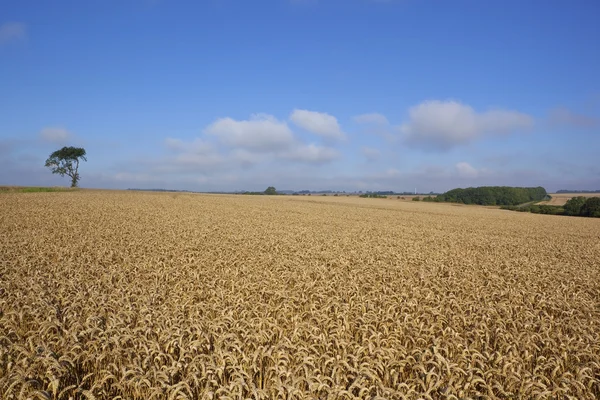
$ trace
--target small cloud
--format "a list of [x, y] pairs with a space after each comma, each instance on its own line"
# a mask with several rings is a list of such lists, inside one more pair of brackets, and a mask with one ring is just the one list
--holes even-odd
[[363, 155], [369, 162], [375, 161], [379, 159], [381, 155], [381, 153], [378, 149], [370, 147], [365, 146], [361, 148], [361, 150]]
[[600, 118], [596, 118], [576, 113], [572, 111], [565, 107], [559, 107], [550, 111], [549, 122], [554, 125], [566, 125], [578, 127], [583, 128], [592, 128], [600, 126]]
[[295, 109], [290, 116], [290, 120], [299, 127], [328, 139], [343, 139], [345, 136], [340, 127], [338, 121], [334, 116], [324, 113], [314, 111]]
[[20, 40], [25, 38], [27, 33], [26, 25], [22, 23], [16, 22], [7, 22], [0, 25], [0, 44], [5, 44], [14, 41]]
[[466, 162], [460, 162], [455, 165], [455, 167], [459, 177], [464, 178], [477, 178], [479, 175], [479, 171], [468, 163]]
[[468, 143], [485, 135], [504, 134], [532, 128], [534, 121], [531, 116], [516, 111], [506, 110], [494, 110], [478, 113], [470, 106], [454, 101], [427, 101], [410, 108], [409, 113], [409, 120], [400, 127], [400, 131], [404, 136], [405, 141], [409, 145], [428, 149], [447, 150], [455, 146]]
[[361, 124], [387, 125], [389, 125], [388, 119], [383, 115], [379, 113], [368, 113], [364, 114], [358, 115], [352, 118], [356, 123]]
[[204, 131], [207, 134], [215, 136], [224, 144], [228, 146], [242, 148], [254, 151], [263, 152], [268, 152], [288, 148], [294, 141], [294, 137], [292, 132], [285, 122], [279, 121], [273, 116], [266, 114], [255, 114], [248, 120], [238, 121], [228, 117], [219, 119], [207, 127]]
[[70, 132], [63, 128], [52, 127], [48, 127], [42, 129], [39, 134], [40, 137], [43, 141], [53, 143], [64, 144], [73, 136]]

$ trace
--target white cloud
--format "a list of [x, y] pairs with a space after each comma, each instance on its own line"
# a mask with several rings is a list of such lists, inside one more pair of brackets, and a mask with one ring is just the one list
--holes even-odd
[[374, 161], [380, 158], [381, 154], [381, 153], [378, 149], [370, 147], [365, 146], [361, 148], [361, 150], [363, 155], [367, 160], [368, 161]]
[[458, 176], [462, 178], [477, 178], [479, 175], [479, 171], [468, 163], [466, 162], [460, 162], [455, 165], [455, 166]]
[[[597, 189], [600, 185], [600, 176], [594, 160], [593, 146], [566, 154], [571, 162], [563, 167], [554, 160], [565, 158], [566, 149], [558, 148], [540, 153], [527, 147], [511, 153], [511, 158], [493, 162], [489, 158], [502, 156], [483, 148], [476, 161], [461, 157], [448, 164], [434, 154], [400, 160], [386, 160], [382, 154], [378, 163], [367, 167], [349, 153], [352, 149], [341, 146], [324, 147], [318, 142], [311, 144], [302, 142], [292, 134], [290, 143], [285, 147], [268, 151], [223, 145], [219, 136], [201, 135], [196, 139], [176, 138], [164, 138], [157, 148], [132, 152], [118, 148], [99, 166], [86, 164], [82, 184], [86, 187], [121, 188], [135, 187], [202, 190], [262, 190], [271, 185], [281, 189], [385, 190], [426, 192], [447, 190], [457, 187], [489, 185], [526, 186], [543, 186], [550, 191], [561, 189]], [[0, 171], [0, 183], [25, 185], [63, 185], [65, 180], [51, 174], [43, 166], [47, 144], [42, 141], [42, 132], [38, 131], [28, 137], [0, 138], [0, 157], [7, 160], [7, 168]], [[66, 137], [64, 128], [46, 128], [44, 134], [48, 139], [55, 140]], [[518, 157], [519, 153], [533, 155], [529, 163], [523, 163]], [[496, 123], [494, 118], [502, 114], [492, 114], [493, 118], [484, 119], [483, 125]], [[385, 154], [385, 148], [365, 143], [380, 151]], [[357, 151], [370, 151], [359, 147]], [[342, 158], [349, 163], [336, 161]], [[472, 165], [465, 161], [478, 162]], [[158, 157], [156, 151], [163, 151]]]
[[314, 144], [310, 144], [308, 145], [297, 145], [293, 150], [281, 154], [279, 158], [300, 162], [315, 164], [322, 164], [330, 162], [338, 158], [339, 154], [336, 149], [324, 146], [318, 146]]
[[25, 24], [17, 22], [6, 22], [0, 26], [0, 44], [3, 44], [22, 39], [26, 37], [27, 30]]
[[[278, 120], [273, 116], [265, 114], [255, 114], [248, 120], [235, 120], [231, 118], [222, 118], [215, 121], [204, 130], [205, 137], [198, 138], [191, 142], [169, 137], [165, 139], [164, 144], [174, 155], [160, 162], [162, 172], [175, 170], [192, 171], [196, 169], [202, 171], [210, 167], [223, 170], [259, 166], [267, 168], [282, 168], [296, 162], [319, 165], [333, 161], [339, 157], [339, 153], [335, 148], [313, 144], [305, 144], [298, 140], [285, 122]], [[217, 147], [205, 140], [206, 136], [215, 137], [221, 145]]]
[[336, 118], [330, 114], [313, 111], [298, 109], [294, 109], [290, 116], [290, 120], [296, 125], [308, 131], [328, 139], [342, 139], [346, 136], [342, 131]]
[[53, 127], [46, 127], [40, 131], [39, 135], [42, 140], [47, 142], [61, 144], [65, 144], [72, 136], [70, 132], [63, 128]]
[[285, 122], [278, 121], [275, 117], [267, 114], [255, 114], [248, 120], [237, 121], [231, 118], [223, 118], [219, 119], [207, 127], [204, 131], [207, 134], [215, 136], [224, 144], [228, 146], [242, 148], [258, 152], [268, 152], [288, 148], [294, 141], [294, 135]]
[[455, 101], [427, 101], [410, 108], [408, 121], [399, 128], [407, 143], [413, 146], [433, 149], [446, 150], [457, 145], [464, 144], [486, 135], [507, 133], [532, 128], [534, 120], [531, 116], [516, 111], [506, 110], [492, 110], [480, 113], [476, 112], [472, 107]]
[[379, 113], [368, 113], [364, 114], [358, 115], [352, 118], [356, 123], [361, 124], [387, 125], [389, 125], [388, 119], [383, 115]]

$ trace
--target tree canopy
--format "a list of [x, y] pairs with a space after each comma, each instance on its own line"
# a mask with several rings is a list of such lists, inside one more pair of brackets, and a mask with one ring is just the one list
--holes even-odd
[[71, 179], [71, 187], [77, 187], [80, 177], [78, 171], [80, 160], [87, 161], [85, 148], [69, 147], [66, 146], [53, 152], [45, 162], [45, 166], [51, 169], [52, 173], [63, 176], [68, 175]]
[[271, 186], [269, 186], [264, 192], [265, 195], [277, 195], [277, 191], [276, 191], [275, 187]]
[[580, 215], [586, 217], [593, 217], [600, 218], [600, 197], [589, 197], [582, 206], [580, 211]]
[[436, 197], [436, 201], [483, 205], [516, 205], [534, 201], [540, 201], [547, 197], [547, 191], [542, 187], [518, 187], [496, 186], [489, 186], [487, 187], [481, 187], [461, 189], [461, 188], [451, 190], [443, 194]]
[[565, 203], [564, 207], [564, 211], [565, 215], [574, 216], [578, 216], [581, 214], [581, 210], [582, 206], [586, 203], [586, 198], [582, 196], [578, 196], [570, 199]]

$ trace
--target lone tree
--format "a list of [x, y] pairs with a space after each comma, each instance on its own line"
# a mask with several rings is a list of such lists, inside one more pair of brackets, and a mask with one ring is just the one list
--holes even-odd
[[277, 192], [275, 188], [276, 187], [270, 186], [264, 192], [265, 195], [276, 195], [277, 193]]
[[51, 169], [53, 174], [60, 174], [62, 178], [65, 174], [71, 178], [71, 187], [77, 187], [80, 178], [78, 171], [80, 159], [87, 161], [86, 156], [86, 152], [84, 148], [70, 147], [63, 147], [63, 148], [53, 152], [45, 162], [45, 166]]

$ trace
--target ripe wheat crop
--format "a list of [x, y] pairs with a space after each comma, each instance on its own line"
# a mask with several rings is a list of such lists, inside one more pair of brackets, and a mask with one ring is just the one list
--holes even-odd
[[559, 193], [555, 194], [551, 194], [551, 199], [548, 201], [546, 201], [539, 204], [544, 204], [561, 206], [565, 205], [567, 201], [574, 197], [579, 197], [577, 196], [586, 197], [600, 197], [600, 193]]
[[58, 193], [9, 193], [0, 195], [0, 399], [512, 399], [555, 398], [592, 399], [600, 397], [600, 220], [515, 213], [494, 209], [378, 199], [240, 196], [86, 191]]

